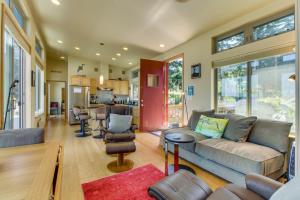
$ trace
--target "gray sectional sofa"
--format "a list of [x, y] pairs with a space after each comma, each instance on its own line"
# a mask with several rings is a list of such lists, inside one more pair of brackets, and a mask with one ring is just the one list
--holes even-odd
[[[276, 179], [283, 175], [287, 170], [287, 155], [289, 144], [289, 135], [292, 124], [291, 123], [259, 119], [255, 117], [247, 117], [231, 114], [216, 114], [212, 111], [201, 112], [199, 111], [193, 111], [192, 115], [186, 127], [171, 129], [164, 131], [161, 135], [159, 144], [164, 145], [164, 135], [170, 133], [182, 133], [191, 135], [195, 137], [195, 142], [191, 144], [183, 144], [179, 146], [179, 156], [184, 159], [235, 184], [245, 185], [245, 175], [252, 173], [260, 174], [271, 178]], [[218, 139], [211, 139], [195, 132], [194, 131], [201, 115], [212, 117], [229, 119], [228, 123], [222, 138]], [[174, 146], [169, 144], [169, 151], [174, 152]]]

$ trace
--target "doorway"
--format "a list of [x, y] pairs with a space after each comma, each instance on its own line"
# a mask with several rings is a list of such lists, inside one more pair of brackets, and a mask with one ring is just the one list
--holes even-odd
[[[27, 80], [29, 76], [26, 76], [26, 71], [31, 71], [28, 69], [26, 69], [28, 64], [29, 55], [21, 46], [11, 33], [8, 28], [5, 28], [4, 41], [4, 52], [3, 87], [3, 99], [4, 97], [3, 105], [4, 111], [5, 129], [18, 129], [26, 127], [26, 109], [25, 105], [26, 93], [26, 88], [30, 87], [30, 85], [25, 85], [31, 82]], [[12, 86], [12, 82], [17, 81], [14, 88]]]
[[66, 87], [67, 89], [66, 82], [64, 81], [47, 81], [47, 113], [48, 119], [51, 118], [59, 118], [65, 120], [66, 118], [66, 92]]
[[183, 54], [179, 55], [169, 59], [166, 61], [168, 68], [168, 122], [168, 127], [171, 128], [181, 127], [183, 126], [184, 116], [184, 103], [183, 99], [184, 89], [183, 81], [184, 69], [184, 60]]

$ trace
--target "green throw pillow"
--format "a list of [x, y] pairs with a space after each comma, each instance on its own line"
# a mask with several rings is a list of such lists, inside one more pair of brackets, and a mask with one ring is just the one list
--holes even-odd
[[222, 119], [209, 117], [202, 115], [199, 120], [196, 127], [195, 132], [198, 133], [199, 133], [208, 137], [215, 138], [221, 138], [223, 134], [227, 124], [229, 120], [227, 119]]

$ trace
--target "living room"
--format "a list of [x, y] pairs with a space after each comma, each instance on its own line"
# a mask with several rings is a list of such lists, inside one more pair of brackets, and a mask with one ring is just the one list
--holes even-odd
[[3, 0], [1, 13], [2, 37], [0, 107], [0, 179], [2, 183], [0, 190], [0, 199], [106, 199], [110, 200], [133, 199], [300, 199], [298, 189], [300, 183], [299, 120], [299, 55], [299, 0], [200, 1], [196, 0], [126, 0], [122, 1], [18, 0]]

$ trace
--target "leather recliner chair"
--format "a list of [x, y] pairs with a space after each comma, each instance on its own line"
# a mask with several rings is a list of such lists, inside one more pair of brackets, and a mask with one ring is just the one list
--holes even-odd
[[239, 186], [234, 184], [229, 184], [223, 187], [219, 188], [213, 192], [208, 186], [208, 185], [199, 178], [193, 174], [187, 171], [183, 170], [179, 170], [178, 172], [165, 178], [148, 189], [149, 195], [153, 197], [157, 200], [220, 200], [268, 200], [283, 184], [276, 181], [267, 177], [261, 175], [253, 174], [247, 175], [245, 178], [246, 187]]
[[[115, 133], [109, 132], [107, 129], [107, 132], [104, 137], [104, 142], [107, 143], [126, 142], [130, 142], [134, 140], [135, 138], [135, 132], [134, 134], [135, 129], [135, 125], [131, 125], [131, 127], [128, 131], [121, 133]], [[109, 112], [110, 114], [127, 115], [132, 115], [132, 108], [128, 106], [120, 105], [114, 105], [109, 108]], [[109, 127], [110, 117], [107, 118], [109, 119], [105, 122], [107, 122], [106, 127]]]

